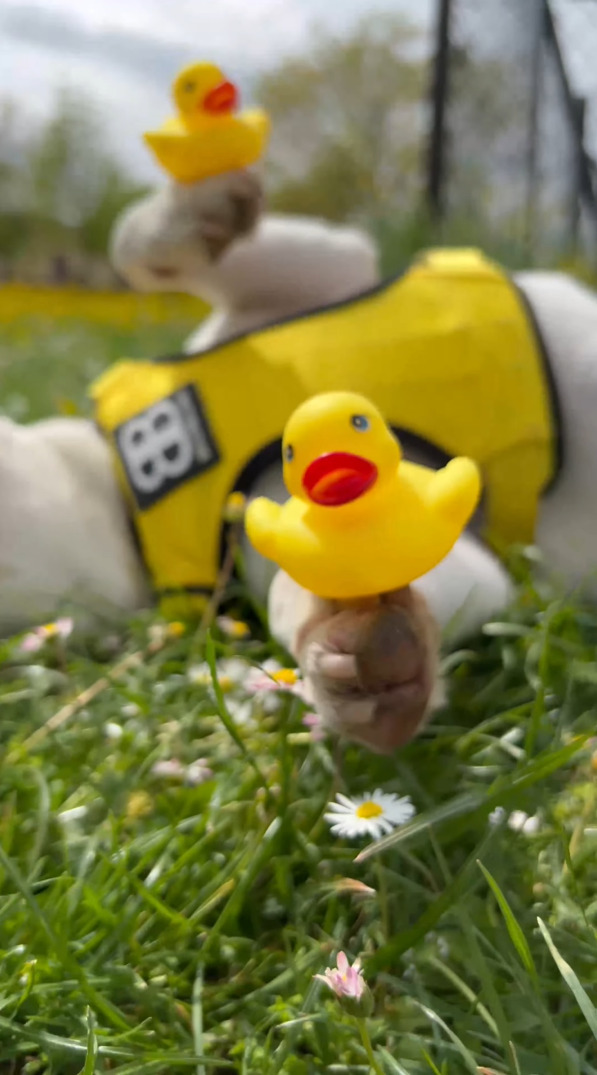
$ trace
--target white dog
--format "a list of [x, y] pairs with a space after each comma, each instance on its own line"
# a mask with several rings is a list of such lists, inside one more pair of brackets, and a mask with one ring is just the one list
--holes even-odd
[[[250, 173], [233, 173], [192, 186], [171, 184], [125, 211], [114, 232], [112, 251], [115, 267], [139, 290], [175, 290], [200, 295], [214, 308], [186, 348], [198, 352], [276, 320], [354, 295], [378, 281], [377, 256], [371, 241], [360, 231], [301, 218], [262, 215], [260, 183]], [[460, 634], [467, 633], [508, 603], [511, 593], [509, 578], [493, 556], [472, 535], [465, 535], [440, 566], [409, 589], [345, 607], [312, 597], [279, 571], [276, 575], [247, 547], [248, 583], [260, 594], [268, 588], [272, 631], [300, 661], [319, 709], [332, 728], [375, 749], [388, 751], [411, 738], [441, 695], [437, 683], [438, 632], [456, 619]], [[132, 534], [108, 447], [91, 421], [55, 418], [24, 427], [0, 418], [0, 630], [5, 633], [51, 618], [62, 601], [74, 602], [87, 616], [125, 614], [150, 604], [150, 588]], [[561, 274], [529, 272], [516, 276], [533, 309], [549, 351], [564, 420], [565, 453], [563, 471], [541, 505], [536, 538], [551, 566], [570, 584], [581, 581], [597, 563], [594, 540], [597, 509], [597, 301], [591, 292]], [[251, 493], [285, 499], [280, 466], [267, 470]]]

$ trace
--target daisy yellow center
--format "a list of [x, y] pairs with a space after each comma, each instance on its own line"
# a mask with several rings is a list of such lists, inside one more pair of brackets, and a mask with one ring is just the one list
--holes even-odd
[[271, 674], [271, 677], [275, 682], [287, 685], [295, 685], [298, 681], [298, 675], [293, 669], [283, 668]]
[[233, 637], [238, 638], [242, 638], [246, 637], [249, 632], [249, 629], [247, 624], [241, 621], [236, 621], [230, 625], [230, 633]]
[[226, 675], [220, 675], [218, 681], [219, 681], [219, 685], [223, 693], [228, 693], [233, 689], [234, 683], [230, 676]]
[[54, 637], [60, 632], [56, 623], [47, 623], [42, 629], [44, 634], [48, 637]]
[[358, 818], [366, 820], [378, 817], [383, 814], [383, 810], [380, 805], [370, 800], [367, 800], [356, 808], [356, 815]]

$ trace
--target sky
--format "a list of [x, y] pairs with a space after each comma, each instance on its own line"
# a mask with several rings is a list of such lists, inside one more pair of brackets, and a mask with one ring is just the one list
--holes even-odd
[[[63, 86], [96, 102], [103, 115], [110, 147], [139, 181], [159, 181], [160, 172], [142, 141], [142, 132], [156, 127], [172, 112], [169, 91], [171, 80], [183, 64], [198, 59], [215, 60], [240, 87], [247, 102], [254, 77], [292, 53], [307, 53], [321, 26], [341, 35], [359, 20], [381, 11], [401, 12], [428, 30], [434, 21], [436, 0], [0, 0], [0, 97], [13, 96], [38, 120], [50, 114], [58, 90]], [[588, 138], [592, 151], [597, 150], [597, 0], [553, 0], [575, 89], [589, 96]], [[504, 0], [462, 0], [456, 7], [456, 22], [491, 26], [485, 16]], [[508, 0], [515, 5], [527, 0]]]
[[171, 111], [169, 85], [177, 70], [190, 60], [203, 59], [217, 62], [244, 91], [250, 93], [251, 79], [289, 54], [308, 50], [318, 25], [340, 34], [360, 19], [377, 11], [399, 11], [428, 26], [435, 0], [0, 0], [0, 98], [9, 95], [19, 99], [33, 117], [42, 118], [50, 113], [58, 88], [67, 87], [96, 101], [103, 112], [112, 149], [141, 180], [155, 180], [159, 174], [140, 138], [143, 131], [157, 126]]

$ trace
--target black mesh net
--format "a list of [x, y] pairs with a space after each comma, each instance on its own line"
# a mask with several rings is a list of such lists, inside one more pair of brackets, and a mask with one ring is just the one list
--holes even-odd
[[582, 172], [591, 169], [591, 146], [597, 142], [597, 4], [594, 0], [559, 0], [551, 6], [540, 0], [453, 0], [448, 58], [449, 91], [446, 127], [445, 215], [454, 228], [478, 237], [489, 231], [522, 257], [567, 253], [582, 243], [596, 246], [597, 211]]

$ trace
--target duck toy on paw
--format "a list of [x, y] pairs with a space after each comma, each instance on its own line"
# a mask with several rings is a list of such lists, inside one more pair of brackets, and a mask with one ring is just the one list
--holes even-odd
[[263, 153], [270, 129], [269, 117], [259, 108], [238, 113], [238, 91], [216, 65], [200, 62], [187, 67], [178, 74], [172, 86], [172, 94], [178, 114], [164, 123], [158, 130], [146, 133], [143, 138], [160, 164], [179, 183], [194, 183], [211, 176], [245, 168], [257, 161]]
[[257, 551], [277, 564], [301, 586], [324, 599], [348, 600], [383, 593], [404, 587], [434, 568], [448, 554], [470, 519], [480, 498], [481, 484], [479, 470], [473, 460], [459, 456], [437, 471], [402, 460], [400, 445], [375, 406], [361, 395], [349, 392], [331, 392], [315, 396], [297, 408], [285, 427], [282, 446], [284, 479], [290, 498], [283, 506], [261, 497], [249, 504], [246, 516], [247, 535]]

